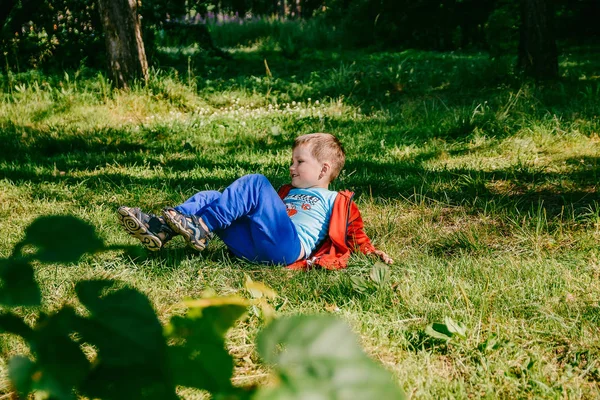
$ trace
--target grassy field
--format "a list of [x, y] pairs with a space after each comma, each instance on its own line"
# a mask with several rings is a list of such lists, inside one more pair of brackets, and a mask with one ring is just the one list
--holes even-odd
[[[279, 267], [262, 267], [231, 258], [217, 239], [202, 254], [189, 250], [178, 237], [162, 253], [110, 252], [88, 257], [76, 266], [37, 265], [36, 274], [50, 311], [74, 300], [74, 282], [99, 277], [123, 280], [149, 295], [162, 321], [167, 321], [182, 299], [199, 297], [204, 290], [243, 295], [244, 274], [275, 288], [284, 303], [279, 314], [334, 313], [350, 323], [368, 353], [391, 371], [410, 398], [562, 398], [579, 399], [600, 398], [600, 86], [600, 62], [593, 48], [563, 48], [560, 81], [541, 84], [522, 81], [510, 72], [511, 60], [492, 60], [484, 53], [441, 53], [410, 51], [391, 53], [302, 51], [290, 59], [276, 49], [232, 48], [231, 59], [213, 58], [192, 47], [183, 50], [162, 48], [148, 85], [127, 92], [113, 91], [104, 75], [84, 69], [57, 75], [3, 71], [0, 80], [0, 257], [5, 258], [22, 238], [24, 229], [40, 215], [72, 214], [93, 224], [108, 245], [137, 244], [117, 225], [116, 208], [124, 204], [155, 212], [204, 189], [223, 189], [234, 179], [246, 173], [263, 173], [277, 186], [287, 182], [291, 142], [296, 135], [323, 130], [339, 136], [348, 154], [346, 167], [333, 189], [353, 189], [372, 241], [395, 259], [389, 284], [363, 293], [352, 285], [352, 277], [368, 277], [375, 260], [362, 256], [353, 257], [346, 271], [291, 272]], [[228, 344], [236, 360], [235, 384], [266, 383], [269, 377], [254, 353], [253, 339], [262, 322], [252, 314], [231, 331]], [[467, 325], [466, 338], [445, 344], [423, 333], [429, 322], [442, 322], [445, 316]], [[2, 369], [11, 355], [23, 351], [22, 342], [5, 336], [0, 343]], [[184, 398], [202, 398], [202, 393], [182, 389]]]

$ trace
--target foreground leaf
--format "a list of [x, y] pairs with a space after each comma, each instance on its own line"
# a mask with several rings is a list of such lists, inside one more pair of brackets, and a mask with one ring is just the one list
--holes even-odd
[[253, 298], [258, 299], [265, 297], [267, 298], [274, 299], [277, 297], [277, 293], [273, 289], [261, 282], [257, 282], [253, 281], [249, 275], [245, 275], [245, 281], [244, 285], [246, 289]]
[[[71, 399], [75, 398], [74, 390], [80, 386], [89, 371], [89, 363], [78, 343], [74, 342], [70, 336], [77, 317], [72, 309], [68, 307], [64, 307], [56, 313], [50, 316], [42, 316], [33, 331], [24, 336], [28, 343], [35, 357], [34, 361], [24, 357], [14, 357], [9, 363], [9, 376], [13, 385], [19, 393], [26, 395], [34, 391], [39, 392], [45, 392], [50, 398], [63, 399]], [[23, 330], [22, 326], [19, 330]]]
[[97, 348], [98, 357], [84, 388], [85, 393], [93, 397], [120, 399], [135, 398], [171, 399], [175, 397], [175, 389], [167, 365], [167, 347], [162, 332], [162, 327], [147, 297], [133, 288], [120, 287], [113, 281], [96, 280], [77, 283], [75, 290], [80, 301], [90, 312], [90, 318], [82, 320], [78, 329], [83, 339]]
[[21, 317], [11, 313], [2, 313], [0, 316], [0, 333], [9, 333], [14, 334], [20, 336], [27, 341], [31, 340], [34, 334], [33, 329], [26, 324]]
[[71, 216], [64, 216], [56, 215], [52, 216], [44, 216], [38, 218], [25, 229], [25, 239], [14, 247], [13, 255], [17, 256], [22, 248], [27, 245], [33, 245], [39, 250], [35, 253], [34, 257], [40, 261], [48, 263], [54, 262], [73, 263], [77, 262], [86, 253], [90, 253], [98, 251], [104, 248], [104, 243], [98, 236], [95, 230], [94, 226], [78, 218]]
[[15, 356], [10, 359], [8, 363], [8, 376], [14, 388], [20, 395], [27, 396], [32, 390], [33, 378], [35, 371], [35, 363], [27, 357], [19, 356]]
[[394, 382], [391, 374], [368, 357], [359, 345], [356, 337], [345, 322], [330, 316], [295, 316], [275, 321], [259, 334], [257, 341], [257, 350], [263, 359], [273, 365], [280, 379], [279, 387], [260, 389], [255, 398], [260, 400], [271, 399], [297, 400], [304, 399], [401, 399], [405, 396]]
[[277, 298], [277, 294], [273, 289], [261, 282], [256, 282], [252, 280], [250, 276], [246, 274], [244, 286], [252, 298], [250, 302], [252, 305], [252, 309], [255, 315], [262, 317], [265, 321], [270, 322], [276, 315], [276, 309], [268, 302], [268, 298], [272, 300]]
[[232, 296], [230, 297], [225, 297], [205, 298], [186, 301], [185, 303], [189, 308], [187, 315], [192, 318], [204, 318], [210, 322], [211, 329], [216, 336], [223, 336], [229, 330], [236, 320], [240, 318], [245, 313], [247, 308], [250, 304], [247, 300], [239, 297]]
[[2, 285], [0, 288], [0, 304], [7, 306], [39, 306], [41, 303], [41, 293], [38, 285], [35, 280], [33, 267], [26, 261], [22, 259], [9, 259], [0, 261], [0, 277], [2, 281]]
[[198, 299], [202, 301], [189, 301], [188, 304], [203, 305], [190, 309], [185, 317], [173, 316], [167, 329], [168, 337], [178, 344], [169, 347], [169, 361], [176, 384], [191, 387], [207, 390], [213, 393], [230, 393], [234, 391], [231, 381], [234, 364], [233, 359], [225, 347], [224, 335], [237, 319], [247, 311], [247, 302], [237, 298], [218, 298], [216, 299]]
[[43, 340], [39, 340], [36, 345], [37, 351], [37, 359], [35, 365], [35, 371], [32, 376], [33, 380], [32, 389], [38, 391], [44, 391], [48, 393], [51, 398], [64, 399], [68, 399], [75, 398], [73, 390], [79, 387], [89, 372], [89, 363], [78, 344], [72, 341], [70, 338], [62, 336], [46, 336]]

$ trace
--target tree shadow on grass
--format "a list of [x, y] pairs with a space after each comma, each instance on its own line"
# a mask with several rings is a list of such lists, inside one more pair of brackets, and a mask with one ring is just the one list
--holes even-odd
[[[564, 160], [565, 164], [572, 167], [569, 172], [550, 172], [527, 167], [517, 168], [511, 167], [489, 171], [467, 168], [458, 168], [450, 170], [431, 170], [425, 165], [439, 156], [438, 149], [406, 157], [395, 162], [369, 161], [365, 159], [352, 159], [346, 164], [345, 172], [332, 188], [336, 190], [351, 189], [359, 195], [370, 195], [385, 199], [410, 198], [416, 194], [434, 200], [450, 204], [469, 205], [475, 210], [493, 199], [498, 209], [530, 210], [532, 206], [542, 202], [550, 217], [559, 215], [564, 207], [588, 208], [600, 202], [597, 184], [600, 173], [600, 157], [580, 157]], [[0, 177], [15, 182], [26, 182], [36, 184], [58, 183], [93, 191], [120, 192], [143, 188], [162, 188], [177, 202], [182, 201], [180, 193], [191, 196], [195, 188], [223, 189], [238, 177], [233, 174], [263, 173], [271, 179], [275, 187], [287, 182], [287, 165], [276, 165], [236, 160], [234, 148], [229, 156], [216, 159], [200, 154], [188, 159], [172, 159], [160, 162], [160, 154], [121, 151], [118, 146], [113, 148], [118, 157], [106, 152], [106, 146], [101, 144], [97, 152], [88, 147], [84, 153], [68, 153], [61, 163], [51, 157], [14, 163], [0, 168]], [[165, 172], [165, 178], [136, 176], [126, 172], [102, 172], [93, 169], [116, 161], [120, 166], [145, 165], [160, 165]], [[196, 169], [207, 171], [201, 179], [179, 174]], [[55, 170], [65, 168], [64, 174]], [[223, 171], [231, 178], [223, 178]], [[84, 197], [89, 200], [89, 195], [82, 193]], [[43, 197], [53, 195], [40, 193]], [[82, 163], [78, 157], [85, 157]]]
[[[0, 139], [7, 150], [0, 153], [0, 177], [16, 182], [53, 183], [82, 186], [91, 190], [118, 190], [132, 186], [154, 186], [158, 183], [184, 193], [195, 188], [223, 188], [236, 178], [233, 174], [262, 173], [274, 179], [274, 185], [284, 184], [287, 179], [287, 164], [266, 164], [259, 160], [239, 159], [239, 155], [246, 151], [269, 154], [289, 149], [293, 139], [291, 135], [235, 138], [227, 142], [201, 147], [171, 141], [142, 143], [137, 138], [129, 138], [118, 130], [84, 133], [71, 137], [50, 137], [45, 132], [14, 125], [0, 134]], [[579, 157], [563, 160], [570, 172], [550, 172], [526, 166], [485, 171], [473, 168], [462, 168], [434, 171], [425, 165], [441, 156], [441, 151], [436, 149], [407, 155], [396, 161], [370, 161], [366, 154], [376, 155], [381, 149], [381, 142], [386, 141], [386, 146], [409, 146], [422, 144], [420, 136], [396, 135], [384, 132], [364, 134], [358, 145], [364, 155], [350, 156], [340, 180], [333, 185], [335, 189], [349, 188], [360, 194], [370, 194], [382, 198], [410, 197], [416, 191], [435, 200], [457, 203], [471, 203], [475, 199], [490, 199], [501, 196], [508, 207], [512, 203], [526, 207], [541, 200], [549, 207], [558, 208], [573, 202], [585, 206], [599, 200], [596, 186], [600, 175], [599, 157]], [[106, 165], [115, 165], [122, 168], [159, 166], [166, 173], [164, 183], [155, 177], [142, 177], [123, 172], [101, 172]], [[207, 171], [201, 179], [180, 175], [196, 169]], [[511, 189], [504, 191], [492, 188], [498, 181]], [[183, 155], [178, 157], [163, 158], [164, 150]], [[230, 173], [231, 178], [222, 178], [224, 172]], [[465, 150], [456, 150], [451, 154], [462, 154]]]
[[[267, 164], [251, 160], [251, 153], [270, 155], [291, 148], [292, 135], [234, 135], [219, 143], [194, 143], [173, 139], [164, 132], [154, 132], [152, 126], [135, 135], [125, 130], [112, 129], [71, 133], [37, 129], [8, 122], [0, 134], [0, 177], [16, 182], [40, 183], [58, 183], [107, 192], [127, 190], [132, 187], [162, 187], [175, 198], [175, 193], [190, 193], [196, 188], [224, 188], [236, 177], [231, 174], [262, 173], [273, 179], [275, 187], [287, 181], [287, 164]], [[355, 138], [349, 134], [344, 138], [362, 153], [350, 156], [344, 174], [334, 188], [355, 190], [358, 195], [369, 194], [381, 198], [409, 198], [417, 193], [437, 201], [475, 205], [476, 201], [497, 200], [500, 208], [528, 208], [543, 201], [551, 215], [557, 215], [563, 206], [589, 207], [599, 200], [597, 181], [599, 174], [598, 157], [574, 158], [565, 161], [572, 171], [561, 173], [514, 167], [489, 171], [473, 168], [461, 168], [450, 170], [432, 170], [425, 164], [441, 156], [438, 150], [426, 151], [394, 161], [370, 161], [368, 154], [377, 155], [382, 146], [420, 146], [437, 139], [456, 145], [470, 140], [475, 129], [480, 128], [492, 137], [499, 138], [510, 134], [497, 119], [466, 121], [457, 118], [440, 124], [418, 125], [414, 128], [402, 126], [402, 117], [392, 115], [388, 118], [361, 120], [349, 118], [311, 118], [290, 122], [290, 132], [303, 123], [311, 128], [322, 126], [340, 131], [363, 132]], [[356, 104], [369, 101], [391, 104], [445, 94], [455, 97], [453, 105], [484, 101], [495, 89], [473, 81], [465, 88], [474, 90], [467, 95], [455, 82], [443, 89], [432, 91], [430, 78], [423, 86], [392, 91], [389, 97], [381, 94], [394, 79], [401, 79], [412, 61], [423, 64], [415, 74], [423, 74], [432, 69], [418, 53], [404, 52], [379, 54], [307, 54], [296, 60], [288, 60], [276, 54], [238, 53], [233, 60], [208, 59], [204, 66], [218, 82], [219, 90], [251, 89], [256, 76], [264, 76], [264, 56], [271, 58], [273, 72], [278, 70], [282, 86], [304, 84], [310, 79], [322, 83], [306, 92], [302, 96], [344, 96]], [[592, 105], [579, 116], [584, 117], [594, 111], [593, 96], [598, 85], [592, 81], [553, 87], [539, 92], [547, 102], [546, 106], [557, 105], [558, 111], [575, 98], [589, 99]], [[158, 168], [165, 172], [165, 178], [145, 177], [124, 172], [101, 171], [107, 164], [126, 169], [131, 167]], [[445, 62], [440, 68], [452, 69], [461, 58], [470, 59], [468, 55], [451, 57], [440, 53], [436, 61]], [[182, 174], [195, 169], [207, 171], [202, 178], [193, 178]], [[256, 90], [272, 88], [272, 81], [257, 83]], [[466, 154], [469, 150], [452, 150], [450, 155]], [[486, 63], [485, 57], [475, 57], [474, 63]], [[364, 90], [356, 87], [355, 78], [364, 83]], [[395, 73], [387, 76], [389, 67]], [[163, 157], [175, 154], [181, 157]]]
[[148, 151], [151, 147], [143, 143], [128, 140], [123, 137], [123, 132], [115, 129], [96, 130], [72, 134], [36, 129], [28, 126], [15, 124], [9, 121], [2, 128], [0, 135], [0, 143], [2, 143], [2, 152], [0, 152], [0, 161], [13, 161], [19, 163], [28, 162], [32, 160], [40, 162], [46, 161], [53, 157], [72, 155], [80, 161], [84, 161], [87, 156], [97, 154], [108, 155], [128, 152], [130, 157], [135, 156], [135, 152]]
[[532, 206], [542, 203], [550, 218], [562, 213], [565, 207], [575, 207], [582, 210], [600, 202], [600, 194], [597, 187], [600, 174], [600, 157], [578, 157], [565, 160], [565, 164], [574, 164], [581, 167], [569, 172], [549, 172], [526, 168], [518, 169], [512, 167], [487, 171], [466, 168], [438, 171], [427, 170], [423, 164], [436, 156], [430, 153], [405, 161], [394, 163], [359, 161], [352, 161], [346, 165], [347, 171], [358, 171], [344, 180], [345, 185], [360, 194], [367, 194], [382, 198], [411, 198], [414, 194], [444, 203], [461, 205], [466, 204], [476, 209], [489, 201], [494, 201], [498, 210], [504, 209], [526, 211], [531, 210]]
[[[185, 156], [200, 157], [206, 152], [216, 151], [231, 156], [237, 155], [241, 149], [251, 149], [258, 152], [274, 152], [285, 149], [290, 149], [294, 138], [289, 134], [255, 136], [257, 135], [233, 136], [223, 142], [202, 144], [198, 143], [191, 143], [187, 140], [176, 140], [170, 137], [156, 138], [156, 134], [152, 127], [142, 129], [140, 133], [134, 135], [126, 130], [112, 129], [80, 131], [76, 133], [48, 131], [8, 122], [0, 133], [0, 141], [3, 150], [0, 154], [0, 160], [17, 164], [55, 165], [59, 170], [88, 170], [117, 161], [120, 165], [143, 165], [149, 162], [164, 165], [164, 155], [178, 153]], [[173, 159], [168, 161], [176, 168], [179, 160]], [[186, 160], [180, 161], [185, 167], [189, 167]]]
[[[525, 83], [534, 88], [535, 100], [560, 114], [562, 108], [571, 106], [579, 100], [588, 101], [598, 90], [597, 70], [600, 60], [590, 56], [598, 52], [595, 46], [586, 54], [566, 48], [561, 56], [565, 61], [561, 67], [562, 78], [554, 82], [538, 85], [533, 82], [526, 82], [513, 72], [514, 62], [506, 62], [506, 58], [493, 59], [484, 53], [450, 53], [407, 50], [396, 52], [369, 53], [364, 51], [305, 51], [292, 60], [278, 52], [257, 50], [245, 52], [237, 52], [229, 59], [170, 53], [168, 58], [158, 58], [160, 67], [176, 69], [179, 75], [196, 80], [200, 90], [223, 92], [245, 90], [267, 96], [274, 95], [302, 102], [310, 97], [314, 99], [343, 98], [346, 104], [361, 106], [368, 114], [371, 107], [379, 108], [429, 97], [439, 97], [452, 104], [481, 104], [503, 92], [512, 91], [517, 92]], [[582, 108], [580, 112], [592, 117], [595, 111], [587, 111]], [[194, 66], [190, 75], [190, 62]], [[268, 72], [265, 63], [269, 66]]]

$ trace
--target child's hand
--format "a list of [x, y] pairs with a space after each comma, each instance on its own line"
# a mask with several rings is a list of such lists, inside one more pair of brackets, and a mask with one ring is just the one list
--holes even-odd
[[394, 260], [390, 257], [384, 251], [380, 250], [375, 250], [372, 254], [373, 254], [380, 258], [384, 263], [389, 264], [393, 264]]

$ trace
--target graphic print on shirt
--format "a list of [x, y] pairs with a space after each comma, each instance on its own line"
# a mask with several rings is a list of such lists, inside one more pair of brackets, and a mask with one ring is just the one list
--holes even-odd
[[[311, 209], [313, 204], [314, 205], [320, 201], [318, 197], [305, 194], [293, 194], [288, 196], [289, 199], [292, 199], [297, 202], [302, 202], [301, 206], [302, 210], [307, 211]], [[290, 218], [297, 214], [298, 212], [296, 204], [286, 203], [286, 207], [287, 213]]]
[[287, 215], [291, 218], [292, 217], [298, 212], [294, 204], [287, 203], [286, 206]]

